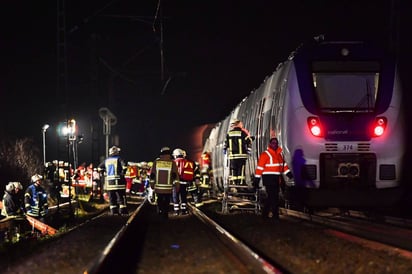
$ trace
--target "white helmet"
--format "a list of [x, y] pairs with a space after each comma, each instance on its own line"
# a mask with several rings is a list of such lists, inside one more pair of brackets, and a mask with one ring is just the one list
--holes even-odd
[[31, 178], [31, 182], [33, 183], [38, 181], [39, 180], [43, 179], [43, 177], [41, 175], [37, 174], [33, 175]]
[[12, 193], [10, 192], [14, 191], [15, 187], [13, 183], [14, 182], [9, 182], [6, 186], [5, 188], [7, 192]]
[[119, 154], [120, 150], [121, 150], [120, 148], [116, 146], [112, 146], [109, 150], [109, 155], [115, 155]]
[[23, 188], [22, 184], [19, 182], [10, 182], [13, 183], [15, 189], [17, 189], [22, 190]]
[[175, 158], [181, 158], [185, 156], [185, 154], [184, 150], [180, 149], [181, 148], [177, 148], [173, 150], [172, 156]]

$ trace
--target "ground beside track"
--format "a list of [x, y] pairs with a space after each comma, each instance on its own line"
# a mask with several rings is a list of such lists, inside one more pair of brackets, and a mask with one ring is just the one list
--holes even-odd
[[[320, 228], [304, 226], [298, 223], [289, 222], [281, 217], [280, 221], [275, 223], [270, 220], [264, 220], [259, 216], [253, 213], [234, 212], [230, 214], [220, 214], [221, 204], [205, 204], [202, 208], [237, 237], [253, 245], [255, 249], [273, 260], [285, 262], [286, 267], [292, 273], [412, 273], [412, 260], [405, 259], [395, 253], [370, 249], [326, 234]], [[36, 252], [22, 255], [13, 266], [2, 267], [0, 273], [82, 273], [86, 266], [102, 249], [114, 235], [109, 229], [98, 225], [91, 229], [78, 233], [71, 233], [61, 239], [53, 241], [40, 247]], [[211, 273], [208, 269], [215, 269], [214, 273], [221, 273], [218, 266], [214, 265], [214, 257], [218, 255], [205, 248], [205, 239], [197, 239], [195, 231], [183, 239], [178, 233], [172, 234], [170, 240], [163, 237], [153, 237], [147, 240], [150, 247], [163, 246], [162, 250], [153, 249], [149, 255], [153, 256], [160, 255], [163, 264], [168, 264], [169, 273]], [[156, 266], [156, 260], [141, 267], [141, 273], [150, 273]], [[195, 246], [196, 253], [191, 255], [183, 251], [188, 244]], [[166, 222], [166, 226], [178, 221], [184, 222], [186, 218], [178, 217]], [[124, 221], [119, 217], [118, 228]], [[164, 241], [170, 242], [165, 249]], [[116, 221], [112, 224], [116, 227]]]

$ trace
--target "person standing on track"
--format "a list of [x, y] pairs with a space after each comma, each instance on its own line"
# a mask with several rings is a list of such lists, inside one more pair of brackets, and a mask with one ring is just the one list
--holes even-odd
[[105, 188], [108, 192], [109, 195], [110, 213], [114, 215], [114, 214], [127, 215], [128, 213], [127, 209], [126, 192], [126, 183], [125, 174], [127, 166], [124, 160], [120, 156], [120, 147], [114, 146], [109, 149], [109, 157], [105, 159], [103, 163], [98, 166], [101, 167], [104, 165], [105, 175]]
[[172, 155], [177, 166], [179, 175], [179, 187], [175, 187], [173, 190], [173, 194], [174, 214], [179, 216], [179, 213], [183, 215], [187, 215], [187, 202], [188, 188], [192, 185], [194, 178], [194, 172], [195, 164], [193, 160], [187, 159], [185, 151], [179, 148], [173, 150]]
[[158, 212], [164, 219], [168, 219], [169, 207], [172, 196], [173, 188], [174, 186], [178, 192], [180, 186], [179, 182], [179, 178], [178, 169], [176, 164], [172, 158], [170, 148], [168, 147], [161, 148], [159, 157], [154, 161], [150, 173], [150, 186], [155, 192], [157, 196], [157, 202]]
[[274, 220], [279, 220], [279, 195], [278, 197], [279, 190], [279, 186], [282, 174], [286, 175], [290, 180], [293, 179], [293, 175], [284, 159], [282, 155], [282, 148], [279, 147], [277, 138], [271, 138], [267, 149], [260, 154], [255, 172], [253, 184], [254, 189], [258, 190], [261, 177], [262, 179], [262, 184], [266, 187], [267, 198], [264, 202], [262, 213], [263, 218], [271, 218]]

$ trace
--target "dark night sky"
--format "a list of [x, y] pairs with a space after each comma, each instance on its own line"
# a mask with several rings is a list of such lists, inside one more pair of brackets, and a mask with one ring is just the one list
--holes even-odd
[[[41, 126], [47, 122], [54, 128], [68, 117], [74, 117], [79, 123], [80, 130], [85, 136], [84, 144], [80, 144], [79, 161], [89, 161], [105, 152], [101, 146], [93, 147], [94, 139], [102, 143], [103, 138], [98, 108], [109, 107], [118, 118], [118, 122], [112, 129], [112, 133], [118, 135], [124, 158], [135, 161], [152, 160], [162, 145], [188, 147], [183, 137], [191, 128], [207, 123], [215, 123], [224, 118], [236, 104], [260, 84], [301, 42], [322, 33], [335, 38], [371, 39], [388, 44], [396, 32], [400, 36], [400, 55], [410, 44], [406, 29], [407, 10], [404, 1], [322, 1], [318, 0], [264, 1], [222, 1], [163, 0], [163, 34], [164, 80], [171, 79], [162, 95], [160, 51], [161, 32], [159, 17], [155, 20], [158, 1], [106, 0], [66, 1], [67, 93], [57, 89], [57, 1], [15, 1], [2, 2], [0, 32], [0, 99], [2, 130], [4, 134], [20, 137], [33, 137], [41, 148]], [[47, 133], [47, 158], [56, 157], [56, 137], [51, 128]], [[391, 4], [398, 4], [402, 7], [398, 11], [391, 9]]]

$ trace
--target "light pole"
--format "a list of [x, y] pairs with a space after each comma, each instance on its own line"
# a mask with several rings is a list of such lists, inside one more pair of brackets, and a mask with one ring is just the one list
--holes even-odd
[[48, 124], [44, 124], [42, 128], [43, 148], [43, 163], [45, 168], [46, 164], [46, 151], [45, 136], [46, 132], [49, 127], [49, 125]]
[[[73, 149], [72, 153], [73, 159], [73, 169], [75, 170], [77, 169], [76, 150], [75, 152], [76, 138], [77, 128], [75, 119], [69, 119], [67, 122], [66, 127], [65, 125], [62, 129], [62, 134], [67, 138], [68, 154], [68, 161], [69, 175], [71, 167], [70, 165], [71, 155], [71, 149]], [[73, 212], [72, 207], [72, 198], [71, 194], [72, 186], [72, 179], [70, 175], [68, 179], [69, 202], [70, 214], [74, 213]]]

